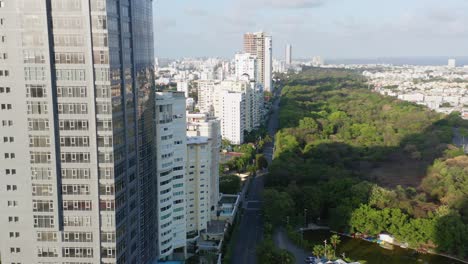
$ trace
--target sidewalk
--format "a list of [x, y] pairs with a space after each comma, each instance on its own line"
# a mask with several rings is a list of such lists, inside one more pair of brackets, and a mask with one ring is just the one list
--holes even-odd
[[287, 235], [284, 229], [280, 228], [275, 230], [273, 238], [275, 244], [278, 248], [287, 250], [293, 254], [296, 260], [296, 264], [303, 264], [306, 257], [311, 256], [312, 254], [298, 247], [291, 242], [287, 236]]

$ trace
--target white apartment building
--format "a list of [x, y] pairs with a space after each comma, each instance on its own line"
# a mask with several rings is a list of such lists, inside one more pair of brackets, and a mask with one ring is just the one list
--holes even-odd
[[457, 59], [449, 59], [448, 62], [448, 64], [447, 64], [449, 68], [456, 68], [457, 65], [456, 60]]
[[247, 75], [249, 80], [256, 82], [260, 82], [259, 76], [258, 73], [258, 67], [257, 63], [258, 63], [257, 57], [248, 53], [239, 53], [235, 55], [235, 75], [237, 80], [243, 79], [242, 78], [246, 75]]
[[95, 0], [91, 1], [73, 0], [0, 0], [0, 7], [0, 143], [0, 261], [5, 264], [64, 263], [108, 264], [113, 263], [147, 263], [156, 260], [156, 226], [153, 211], [155, 205], [153, 156], [152, 115], [154, 108], [153, 89], [153, 13], [151, 0], [116, 1]]
[[265, 91], [271, 92], [273, 88], [272, 78], [273, 62], [273, 46], [272, 38], [271, 36], [267, 36], [266, 38], [265, 36], [265, 48], [264, 69], [264, 83], [263, 83]]
[[312, 58], [311, 65], [317, 67], [323, 66], [325, 63], [324, 59], [320, 56], [316, 56]]
[[156, 155], [156, 160], [157, 186], [156, 190], [157, 200], [156, 213], [158, 221], [158, 253], [159, 259], [170, 259], [176, 253], [185, 255], [186, 241], [186, 205], [185, 196], [186, 188], [185, 184], [186, 164], [187, 151], [186, 144], [186, 122], [185, 99], [184, 93], [180, 92], [166, 93], [156, 92], [155, 130]]
[[240, 92], [227, 91], [223, 91], [220, 96], [221, 100], [221, 112], [220, 116], [221, 122], [221, 132], [223, 138], [229, 140], [233, 144], [239, 145], [243, 143], [244, 139], [245, 121], [245, 94]]
[[187, 234], [191, 235], [195, 234], [199, 235], [201, 231], [207, 230], [207, 225], [211, 218], [210, 200], [211, 184], [210, 178], [211, 164], [211, 142], [208, 137], [195, 136], [197, 137], [187, 137], [187, 167], [186, 196], [187, 203], [186, 226]]
[[287, 72], [287, 66], [285, 61], [277, 60], [273, 60], [273, 72], [276, 73], [283, 73]]
[[219, 119], [214, 118], [210, 117], [206, 114], [187, 114], [187, 136], [191, 137], [195, 137], [200, 136], [207, 137], [211, 143], [211, 166], [209, 174], [210, 176], [210, 207], [211, 215], [212, 219], [216, 217], [216, 211], [218, 210], [219, 192], [219, 166], [220, 160], [221, 142], [222, 138], [221, 133], [220, 123]]
[[262, 85], [248, 80], [244, 78], [237, 81], [225, 81], [220, 84], [220, 89], [217, 96], [215, 97], [214, 108], [215, 112], [215, 116], [221, 118], [223, 106], [221, 105], [222, 101], [223, 91], [229, 91], [243, 93], [245, 100], [244, 108], [243, 112], [245, 113], [244, 125], [244, 129], [249, 132], [257, 128], [261, 125], [262, 114], [264, 101], [263, 89]]
[[[262, 85], [246, 79], [244, 75], [241, 80], [232, 80], [220, 82], [208, 81], [210, 82], [204, 81], [199, 82], [199, 108], [201, 113], [207, 113], [220, 119], [223, 121], [223, 116], [227, 115], [222, 112], [226, 109], [224, 105], [225, 101], [223, 99], [226, 91], [229, 91], [243, 94], [243, 98], [244, 102], [242, 106], [242, 115], [244, 116], [242, 119], [242, 128], [249, 132], [259, 127], [262, 121], [264, 100], [263, 89]], [[228, 138], [224, 131], [235, 131], [239, 128], [234, 128], [222, 130], [223, 138]]]
[[289, 66], [292, 64], [292, 46], [291, 44], [287, 44], [286, 47], [286, 56], [285, 54], [286, 65]]
[[215, 95], [216, 97], [215, 91], [219, 90], [219, 87], [220, 81], [209, 80], [207, 81], [198, 81], [197, 83], [198, 89], [197, 87], [198, 95], [198, 108], [201, 113], [213, 113], [214, 109], [213, 106], [215, 99]]
[[180, 92], [184, 92], [185, 97], [188, 98], [189, 96], [189, 83], [186, 81], [181, 81], [177, 82], [177, 91]]
[[203, 80], [211, 80], [215, 79], [215, 73], [213, 69], [209, 69], [202, 71], [200, 74], [200, 79]]

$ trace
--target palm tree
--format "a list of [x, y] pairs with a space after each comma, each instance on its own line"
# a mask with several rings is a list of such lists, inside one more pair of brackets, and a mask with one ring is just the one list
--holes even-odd
[[320, 245], [315, 245], [313, 248], [313, 252], [312, 252], [314, 256], [316, 256], [318, 258], [322, 258], [320, 257], [324, 255], [324, 246]]
[[332, 245], [326, 245], [324, 249], [326, 258], [329, 260], [332, 260], [334, 257], [334, 253]]
[[331, 236], [330, 241], [330, 242], [333, 246], [334, 250], [334, 254], [333, 254], [336, 259], [336, 250], [337, 246], [341, 243], [340, 236], [336, 234], [335, 234]]

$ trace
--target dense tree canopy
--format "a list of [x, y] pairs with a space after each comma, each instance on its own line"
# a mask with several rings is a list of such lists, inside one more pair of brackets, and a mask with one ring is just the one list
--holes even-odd
[[351, 71], [327, 69], [323, 70], [312, 70], [293, 76], [282, 92], [280, 115], [281, 130], [277, 132], [274, 157], [266, 183], [268, 188], [265, 194], [265, 216], [277, 225], [283, 223], [286, 215], [303, 219], [302, 215], [307, 208], [307, 219], [325, 219], [332, 228], [339, 231], [349, 231], [375, 235], [381, 232], [389, 232], [402, 242], [406, 242], [415, 247], [433, 248], [445, 252], [462, 256], [468, 255], [468, 200], [468, 157], [459, 149], [452, 145], [453, 131], [457, 126], [462, 131], [468, 130], [468, 122], [461, 119], [459, 113], [445, 116], [422, 106], [379, 95], [369, 90], [361, 76]]
[[240, 191], [241, 187], [241, 179], [239, 176], [235, 175], [224, 175], [220, 177], [219, 186], [220, 192], [224, 194], [236, 194]]

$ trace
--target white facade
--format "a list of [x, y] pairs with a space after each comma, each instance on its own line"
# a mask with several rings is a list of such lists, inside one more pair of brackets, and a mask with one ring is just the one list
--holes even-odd
[[221, 145], [222, 138], [221, 133], [220, 123], [219, 119], [214, 118], [210, 118], [207, 114], [187, 114], [187, 136], [191, 137], [200, 136], [207, 137], [211, 143], [211, 159], [210, 180], [210, 208], [212, 220], [216, 216], [216, 212], [218, 208], [219, 194], [219, 168]]
[[220, 117], [221, 119], [221, 128], [222, 138], [229, 140], [233, 144], [239, 145], [243, 143], [244, 138], [245, 122], [245, 94], [240, 92], [224, 91], [221, 94], [221, 98], [222, 104]]
[[211, 80], [205, 81], [202, 80], [197, 82], [198, 86], [198, 108], [201, 113], [210, 113], [214, 111], [213, 106], [215, 99], [215, 91], [219, 90], [219, 86], [220, 82], [218, 81]]
[[311, 65], [314, 66], [321, 66], [325, 64], [325, 63], [324, 59], [320, 56], [316, 56], [312, 58]]
[[186, 81], [179, 81], [181, 82], [177, 82], [177, 91], [180, 92], [184, 92], [185, 97], [188, 98], [189, 96], [189, 83]]
[[286, 63], [289, 67], [292, 63], [292, 45], [288, 44], [286, 46], [286, 57], [285, 55], [286, 61]]
[[451, 68], [455, 68], [457, 66], [456, 63], [456, 59], [449, 59], [448, 62], [448, 67]]
[[200, 79], [203, 80], [211, 80], [215, 79], [215, 74], [213, 69], [209, 69], [202, 71], [200, 74]]
[[247, 80], [244, 75], [242, 80], [233, 80], [220, 82], [210, 81], [199, 81], [199, 91], [198, 89], [199, 102], [198, 106], [201, 113], [208, 113], [222, 120], [224, 105], [223, 97], [225, 92], [228, 91], [236, 92], [244, 94], [245, 103], [242, 110], [245, 116], [243, 120], [243, 128], [249, 132], [259, 127], [262, 122], [264, 100], [263, 91], [263, 85]]
[[261, 119], [263, 108], [263, 88], [261, 84], [257, 84], [244, 79], [245, 80], [233, 81], [225, 81], [220, 84], [220, 89], [216, 91], [217, 94], [215, 98], [214, 107], [214, 112], [216, 117], [222, 118], [223, 101], [222, 100], [225, 91], [229, 91], [236, 92], [244, 94], [244, 98], [245, 102], [242, 110], [245, 116], [243, 126], [246, 131], [250, 132], [257, 128], [261, 125]]
[[273, 88], [272, 79], [273, 49], [272, 45], [273, 45], [271, 36], [267, 36], [266, 38], [265, 36], [265, 48], [264, 69], [264, 90], [267, 91], [271, 92]]
[[188, 234], [199, 233], [202, 231], [207, 230], [207, 225], [211, 218], [210, 201], [211, 184], [210, 180], [211, 158], [211, 143], [208, 137], [187, 137], [187, 161], [186, 166], [187, 170], [186, 193], [187, 206], [186, 223], [186, 229]]
[[156, 93], [156, 101], [155, 105], [156, 109], [155, 126], [156, 158], [157, 186], [156, 191], [157, 199], [158, 235], [158, 246], [159, 250], [158, 255], [160, 259], [171, 256], [175, 249], [186, 247], [186, 212], [185, 189], [186, 159], [187, 155], [186, 144], [186, 122], [185, 99], [183, 92], [176, 93]]
[[260, 82], [259, 78], [258, 73], [257, 57], [252, 55], [248, 53], [244, 53], [240, 54], [236, 54], [235, 57], [235, 73], [237, 80], [241, 79], [244, 75], [248, 75], [250, 80], [257, 82]]
[[279, 60], [273, 60], [273, 72], [279, 73], [283, 73], [287, 72], [286, 62]]

